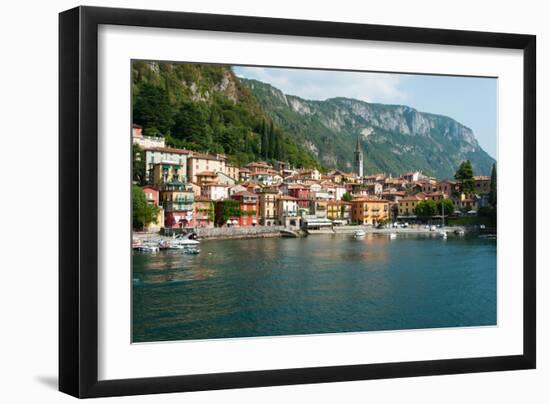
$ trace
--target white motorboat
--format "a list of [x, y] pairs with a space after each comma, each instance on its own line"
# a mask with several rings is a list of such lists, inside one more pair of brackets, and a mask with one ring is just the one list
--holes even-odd
[[138, 251], [144, 252], [153, 253], [159, 252], [159, 248], [160, 249], [158, 245], [148, 244], [143, 244], [136, 247], [134, 248]]
[[358, 230], [354, 232], [354, 237], [358, 238], [360, 237], [364, 237], [366, 234], [367, 233], [363, 230]]
[[447, 233], [445, 231], [441, 231], [440, 234], [443, 238], [443, 239], [447, 239]]
[[198, 240], [194, 239], [195, 235], [194, 233], [189, 233], [182, 235], [178, 235], [177, 237], [172, 240], [171, 244], [173, 244], [183, 246], [197, 246], [201, 243]]
[[389, 238], [392, 240], [397, 238], [397, 234], [395, 233], [390, 233]]

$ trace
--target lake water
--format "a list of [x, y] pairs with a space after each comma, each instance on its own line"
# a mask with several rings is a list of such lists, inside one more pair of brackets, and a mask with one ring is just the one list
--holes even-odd
[[436, 234], [425, 235], [400, 235], [392, 241], [387, 235], [368, 235], [361, 241], [345, 235], [316, 235], [301, 239], [278, 238], [212, 241], [202, 241], [200, 255], [187, 255], [179, 251], [164, 251], [157, 254], [133, 252], [133, 342], [330, 333], [446, 327], [496, 325], [496, 241], [470, 237], [450, 237], [445, 240]]

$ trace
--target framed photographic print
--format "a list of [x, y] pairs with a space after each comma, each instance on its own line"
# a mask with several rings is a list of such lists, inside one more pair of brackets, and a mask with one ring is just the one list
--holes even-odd
[[60, 390], [79, 398], [524, 369], [536, 367], [535, 210], [535, 36], [524, 35], [156, 11], [80, 7], [60, 13]]

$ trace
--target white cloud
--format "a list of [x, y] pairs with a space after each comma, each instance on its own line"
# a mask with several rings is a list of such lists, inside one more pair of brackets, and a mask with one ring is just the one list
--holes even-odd
[[344, 97], [353, 98], [369, 102], [392, 103], [405, 103], [409, 97], [400, 87], [403, 76], [398, 74], [316, 70], [235, 66], [234, 71], [238, 76], [257, 80], [268, 83], [278, 88], [286, 94], [299, 96], [306, 99], [321, 100], [336, 97]]

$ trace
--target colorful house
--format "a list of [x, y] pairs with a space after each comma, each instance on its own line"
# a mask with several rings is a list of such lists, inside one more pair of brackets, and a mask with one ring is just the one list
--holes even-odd
[[418, 194], [414, 195], [410, 195], [400, 199], [398, 202], [398, 216], [408, 216], [415, 215], [415, 209], [418, 204], [426, 199], [425, 194]]
[[339, 200], [334, 201], [328, 201], [327, 206], [327, 218], [333, 221], [334, 224], [338, 225], [342, 225], [349, 224], [351, 219], [352, 203]]
[[148, 185], [141, 187], [144, 193], [148, 204], [159, 207], [159, 211], [156, 219], [156, 223], [151, 223], [147, 226], [146, 231], [151, 232], [157, 232], [161, 229], [164, 224], [164, 211], [159, 205], [159, 190], [153, 186]]
[[194, 192], [182, 186], [180, 187], [173, 186], [160, 192], [160, 200], [165, 213], [165, 227], [170, 228], [191, 228], [195, 227], [194, 197]]
[[259, 193], [259, 210], [260, 224], [266, 226], [271, 226], [276, 224], [278, 220], [277, 213], [277, 199], [279, 192], [277, 188], [263, 188]]
[[188, 150], [168, 147], [149, 147], [144, 149], [145, 159], [146, 181], [152, 182], [153, 169], [156, 164], [160, 164], [164, 162], [176, 164], [180, 165], [182, 173], [185, 175], [187, 174], [187, 161], [189, 156], [192, 152]]
[[243, 227], [256, 226], [258, 223], [258, 195], [255, 194], [248, 191], [244, 191], [232, 195], [232, 199], [239, 201], [241, 214], [237, 219], [239, 227]]
[[212, 183], [208, 183], [201, 186], [201, 195], [211, 200], [215, 201], [225, 199], [229, 196], [228, 192], [229, 186], [225, 184]]
[[310, 189], [308, 186], [300, 184], [288, 184], [287, 189], [288, 195], [295, 198], [299, 209], [303, 209], [308, 213], [310, 212], [312, 197]]
[[298, 213], [298, 208], [297, 199], [291, 196], [285, 195], [279, 195], [277, 199], [277, 212], [279, 223], [287, 228], [296, 229], [300, 228], [301, 224], [301, 219]]
[[214, 225], [215, 206], [215, 202], [205, 197], [195, 197], [195, 217], [196, 227], [204, 228], [207, 227], [213, 227]]
[[372, 197], [360, 197], [351, 201], [352, 205], [352, 220], [360, 224], [367, 225], [375, 225], [390, 218], [390, 201], [379, 199]]
[[182, 164], [171, 162], [161, 162], [163, 163], [154, 164], [152, 174], [152, 184], [159, 189], [163, 189], [168, 186], [172, 184], [182, 184], [186, 182], [185, 169]]

